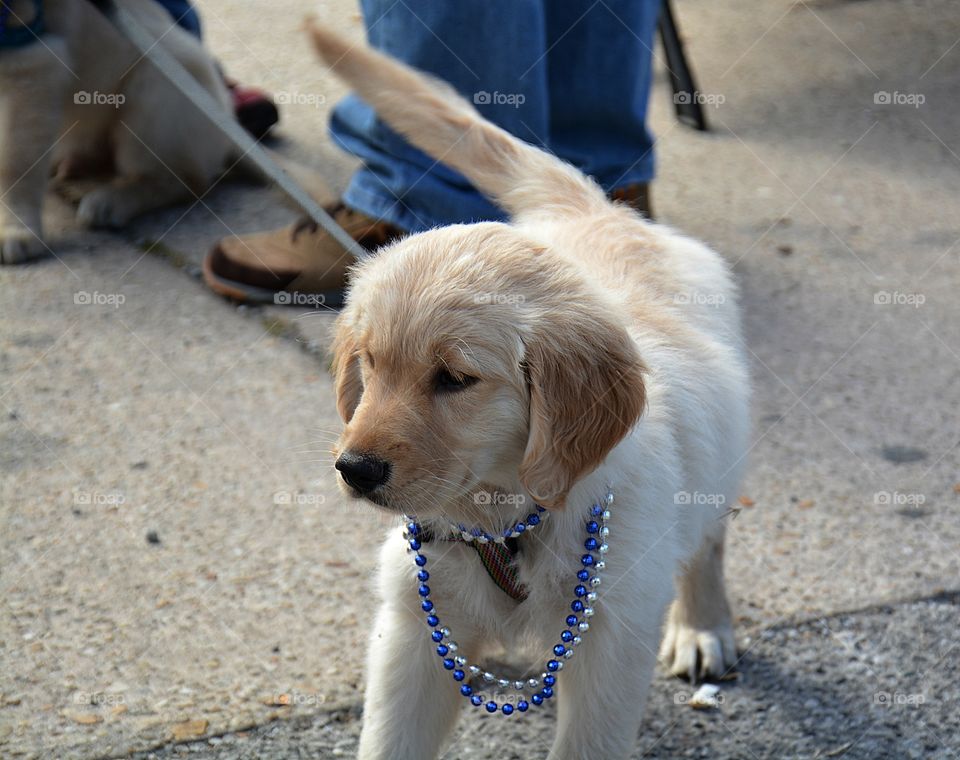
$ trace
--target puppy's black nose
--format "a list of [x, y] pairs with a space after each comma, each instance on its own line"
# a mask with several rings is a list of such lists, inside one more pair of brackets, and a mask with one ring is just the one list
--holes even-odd
[[367, 494], [388, 481], [390, 474], [390, 464], [370, 454], [355, 454], [345, 451], [338, 459], [335, 464], [336, 469], [340, 472], [345, 482], [360, 493]]

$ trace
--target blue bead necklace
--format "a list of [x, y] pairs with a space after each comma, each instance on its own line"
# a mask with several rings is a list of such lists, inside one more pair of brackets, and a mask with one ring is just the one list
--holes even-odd
[[[454, 681], [460, 683], [459, 692], [475, 707], [483, 706], [488, 713], [498, 713], [508, 716], [517, 711], [523, 714], [533, 705], [538, 707], [554, 696], [554, 689], [565, 660], [570, 659], [590, 627], [589, 620], [596, 613], [593, 607], [601, 581], [600, 573], [607, 567], [604, 558], [608, 551], [610, 508], [615, 498], [609, 489], [604, 499], [591, 507], [585, 525], [586, 537], [583, 545], [587, 552], [580, 557], [581, 568], [576, 574], [577, 582], [573, 589], [574, 598], [570, 605], [571, 613], [565, 619], [565, 626], [540, 677], [520, 681], [502, 678], [471, 663], [461, 654], [449, 628], [441, 627], [435, 604], [430, 600], [429, 573], [426, 568], [427, 558], [420, 550], [422, 546], [420, 538], [425, 532], [415, 520], [408, 521], [404, 535], [417, 567], [418, 592], [432, 642], [445, 670], [450, 671]], [[508, 538], [514, 538], [540, 523], [539, 514], [545, 512], [539, 505], [536, 512], [495, 537], [477, 529], [468, 530], [462, 525], [451, 526], [465, 541], [502, 541]], [[487, 695], [465, 682], [469, 676], [481, 678], [484, 683], [497, 686], [502, 690], [511, 687], [522, 695], [515, 705], [508, 701], [498, 702], [491, 695]], [[527, 700], [524, 692], [533, 692]]]

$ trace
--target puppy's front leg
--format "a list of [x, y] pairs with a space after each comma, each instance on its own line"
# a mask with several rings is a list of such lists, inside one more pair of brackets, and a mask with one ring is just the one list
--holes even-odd
[[644, 706], [655, 666], [660, 622], [667, 603], [647, 603], [649, 615], [644, 615], [641, 622], [630, 623], [616, 617], [612, 610], [599, 609], [574, 657], [565, 663], [557, 684], [559, 707], [557, 736], [547, 760], [622, 760], [629, 756], [636, 743]]
[[725, 590], [723, 570], [724, 524], [717, 522], [679, 579], [677, 598], [670, 610], [660, 652], [662, 660], [673, 675], [686, 676], [693, 682], [702, 677], [719, 677], [736, 663], [737, 658], [732, 617]]
[[45, 34], [42, 40], [23, 47], [3, 51], [0, 63], [0, 264], [19, 263], [37, 255], [43, 250], [41, 217], [44, 194], [47, 183], [51, 155], [62, 126], [63, 105], [73, 77], [68, 65], [63, 62], [69, 58], [63, 39]]
[[371, 639], [367, 665], [368, 670], [359, 756], [360, 760], [428, 760], [437, 756], [442, 743], [455, 721], [462, 699], [449, 672], [442, 667], [421, 613], [410, 609], [399, 599], [387, 599], [379, 611]]

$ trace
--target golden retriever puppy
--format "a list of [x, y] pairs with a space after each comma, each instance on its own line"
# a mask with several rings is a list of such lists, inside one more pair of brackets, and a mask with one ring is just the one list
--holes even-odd
[[[311, 31], [321, 55], [386, 121], [422, 149], [461, 172], [510, 213], [512, 222], [449, 226], [402, 239], [355, 268], [349, 299], [336, 328], [334, 368], [338, 410], [346, 424], [335, 453], [345, 492], [416, 523], [390, 532], [380, 553], [380, 608], [371, 633], [360, 758], [423, 760], [437, 755], [463, 704], [517, 716], [555, 696], [559, 718], [550, 760], [627, 758], [635, 743], [660, 641], [667, 668], [692, 677], [719, 675], [735, 662], [735, 643], [722, 575], [723, 507], [735, 498], [747, 447], [749, 383], [731, 274], [717, 253], [606, 199], [601, 189], [575, 169], [486, 122], [450, 89], [368, 48], [353, 46], [314, 24]], [[513, 540], [513, 567], [526, 596], [519, 602], [484, 568], [475, 544], [458, 539], [478, 528], [496, 539], [534, 511], [536, 504], [547, 509]], [[547, 666], [516, 682], [469, 668], [494, 647], [527, 654]], [[596, 523], [603, 516], [602, 545], [585, 559]]]
[[[87, 226], [121, 226], [143, 212], [182, 201], [204, 192], [225, 167], [231, 143], [125, 40], [88, 0], [43, 0], [46, 31], [30, 44], [0, 51], [0, 264], [19, 263], [44, 251], [41, 216], [44, 195], [52, 168], [60, 180], [93, 173], [106, 176], [108, 181], [85, 194], [78, 205], [78, 219]], [[161, 48], [180, 62], [229, 114], [229, 95], [214, 63], [196, 39], [175, 25], [169, 14], [154, 0], [120, 0], [119, 4], [136, 17]], [[32, 0], [12, 0], [8, 24], [14, 27], [32, 23], [36, 9]]]

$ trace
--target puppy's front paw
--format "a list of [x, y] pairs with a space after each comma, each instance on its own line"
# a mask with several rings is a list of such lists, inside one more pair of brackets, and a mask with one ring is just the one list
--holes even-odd
[[736, 647], [732, 623], [728, 616], [698, 625], [688, 620], [683, 620], [676, 604], [671, 607], [664, 637], [660, 649], [660, 659], [672, 675], [688, 678], [693, 684], [702, 678], [720, 678], [736, 663]]
[[9, 265], [22, 263], [41, 255], [45, 248], [39, 237], [30, 230], [19, 224], [0, 226], [0, 265]]

